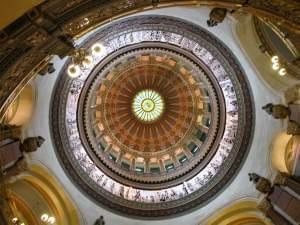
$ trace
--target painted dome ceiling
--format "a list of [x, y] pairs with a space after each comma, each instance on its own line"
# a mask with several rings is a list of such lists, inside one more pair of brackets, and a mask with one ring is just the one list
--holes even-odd
[[80, 189], [95, 201], [121, 213], [142, 217], [162, 217], [177, 214], [205, 204], [224, 189], [233, 178], [246, 155], [251, 140], [253, 120], [251, 95], [244, 73], [235, 57], [216, 37], [199, 27], [187, 22], [170, 17], [154, 16], [141, 16], [127, 19], [107, 26], [94, 33], [84, 41], [80, 47], [91, 48], [98, 46], [97, 54], [92, 55], [90, 65], [82, 66], [79, 77], [73, 79], [67, 76], [68, 65], [72, 62], [67, 62], [59, 77], [53, 97], [51, 118], [52, 126], [52, 134], [58, 155], [67, 174]]

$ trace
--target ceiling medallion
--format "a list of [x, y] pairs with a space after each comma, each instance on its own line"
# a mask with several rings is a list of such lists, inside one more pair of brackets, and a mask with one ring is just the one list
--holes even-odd
[[58, 79], [53, 99], [60, 99], [52, 102], [51, 122], [52, 126], [52, 134], [57, 151], [57, 156], [61, 159], [62, 165], [77, 186], [92, 199], [117, 211], [128, 215], [152, 218], [174, 215], [205, 204], [223, 189], [235, 175], [246, 155], [252, 137], [253, 123], [252, 100], [245, 74], [233, 54], [215, 37], [203, 29], [190, 23], [170, 17], [158, 16], [141, 16], [137, 18], [130, 18], [113, 24], [94, 33], [84, 42], [82, 47], [89, 47], [97, 43], [101, 46], [101, 54], [96, 55], [91, 66], [83, 70], [80, 76], [74, 79], [64, 76], [68, 69], [68, 62]]
[[136, 117], [142, 121], [148, 122], [152, 122], [158, 119], [162, 114], [164, 110], [164, 103], [163, 99], [160, 94], [153, 90], [147, 89], [149, 90], [143, 90], [137, 93], [133, 100], [132, 105], [132, 109]]

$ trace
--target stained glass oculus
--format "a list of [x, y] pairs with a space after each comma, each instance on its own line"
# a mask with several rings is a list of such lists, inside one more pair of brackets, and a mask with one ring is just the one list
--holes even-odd
[[137, 93], [134, 98], [132, 104], [132, 109], [134, 114], [139, 120], [147, 122], [151, 122], [157, 120], [162, 114], [164, 110], [164, 103], [163, 99], [160, 94], [153, 90], [147, 89], [148, 90], [143, 90]]

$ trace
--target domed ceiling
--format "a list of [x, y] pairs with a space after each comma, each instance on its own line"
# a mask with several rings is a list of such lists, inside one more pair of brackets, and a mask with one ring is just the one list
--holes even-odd
[[58, 156], [66, 172], [77, 186], [96, 202], [124, 214], [142, 217], [163, 217], [181, 213], [204, 204], [215, 197], [233, 178], [246, 155], [252, 134], [253, 126], [252, 99], [245, 75], [238, 62], [232, 54], [216, 37], [199, 27], [187, 22], [169, 17], [159, 16], [139, 16], [120, 21], [100, 29], [85, 41], [81, 47], [97, 49], [97, 54], [93, 54], [88, 65], [82, 65], [80, 76], [73, 79], [67, 76], [68, 65], [72, 62], [67, 62], [59, 78], [53, 95], [51, 119], [52, 133]]

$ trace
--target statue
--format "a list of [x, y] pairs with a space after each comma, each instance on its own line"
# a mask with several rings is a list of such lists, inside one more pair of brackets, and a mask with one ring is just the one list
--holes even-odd
[[105, 225], [105, 222], [103, 216], [101, 216], [95, 221], [94, 225]]
[[299, 106], [297, 105], [290, 105], [287, 107], [283, 105], [279, 104], [273, 105], [275, 104], [269, 103], [268, 104], [262, 107], [262, 109], [266, 111], [269, 115], [271, 115], [276, 119], [283, 119], [288, 118], [287, 134], [296, 135], [300, 135], [300, 131], [299, 114]]
[[47, 63], [44, 67], [43, 66], [39, 72], [39, 75], [43, 76], [47, 74], [48, 73], [50, 74], [55, 72], [54, 64], [50, 62], [51, 63]]
[[222, 22], [225, 18], [227, 13], [227, 9], [221, 8], [214, 8], [210, 13], [209, 17], [210, 17], [208, 21], [207, 19], [207, 24], [210, 28], [211, 27], [215, 26]]
[[44, 143], [45, 139], [43, 137], [39, 136], [37, 137], [32, 137], [26, 138], [20, 146], [21, 151], [29, 153], [27, 152], [33, 152], [35, 151]]
[[251, 181], [249, 182], [254, 181], [252, 182], [256, 184], [258, 181], [260, 177], [260, 176], [255, 173], [249, 173], [248, 175], [249, 177], [249, 181]]
[[276, 119], [283, 119], [287, 118], [290, 114], [290, 112], [289, 108], [283, 105], [279, 104], [273, 105], [275, 104], [269, 103], [268, 104], [262, 107], [262, 109], [266, 111], [269, 115], [271, 115]]
[[249, 176], [249, 180], [253, 182], [256, 186], [256, 189], [262, 193], [266, 194], [271, 192], [272, 189], [271, 182], [267, 179], [258, 175], [259, 174], [253, 173], [249, 173], [248, 176]]

